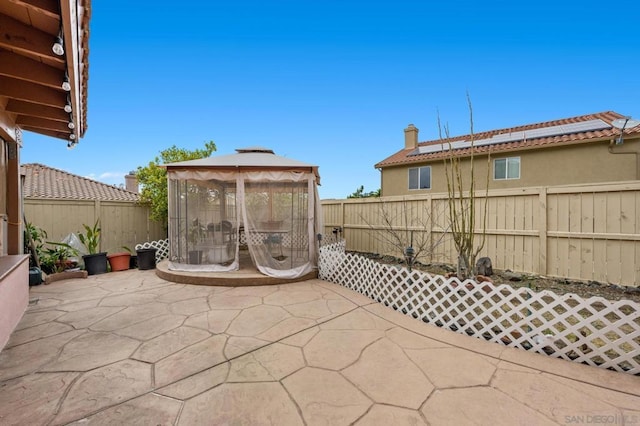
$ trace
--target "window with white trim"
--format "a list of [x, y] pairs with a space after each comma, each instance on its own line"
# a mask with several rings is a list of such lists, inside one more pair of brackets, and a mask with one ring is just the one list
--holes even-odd
[[503, 180], [520, 179], [520, 157], [510, 157], [508, 158], [494, 159], [494, 180]]
[[409, 190], [426, 189], [431, 189], [431, 166], [424, 166], [417, 168], [409, 168]]

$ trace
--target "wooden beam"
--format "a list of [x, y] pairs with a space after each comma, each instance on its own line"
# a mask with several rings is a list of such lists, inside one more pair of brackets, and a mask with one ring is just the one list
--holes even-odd
[[27, 126], [21, 126], [22, 130], [26, 131], [30, 131], [36, 133], [41, 134], [59, 139], [64, 139], [62, 140], [68, 141], [69, 139], [69, 134], [71, 133], [66, 133], [58, 132], [50, 130]]
[[38, 56], [63, 64], [65, 60], [64, 56], [58, 56], [53, 53], [52, 48], [55, 36], [49, 34], [27, 25], [6, 15], [0, 14], [0, 47], [7, 49]]
[[49, 130], [59, 132], [70, 132], [70, 130], [67, 123], [59, 121], [51, 120], [44, 118], [28, 116], [18, 116], [16, 120], [16, 124], [20, 127], [39, 128], [37, 129]]
[[48, 16], [56, 19], [60, 19], [60, 14], [58, 1], [54, 0], [7, 0], [10, 2], [22, 6], [26, 8]]
[[16, 142], [16, 131], [15, 118], [7, 112], [0, 108], [0, 136], [4, 139], [12, 142]]
[[24, 251], [22, 235], [23, 237], [22, 196], [20, 181], [20, 161], [19, 154], [20, 148], [18, 142], [9, 142], [7, 145], [6, 176], [6, 203], [7, 225], [7, 254], [19, 254]]
[[69, 114], [61, 109], [43, 105], [11, 99], [7, 104], [4, 110], [21, 115], [25, 115], [44, 118], [68, 123], [69, 119]]
[[77, 133], [80, 137], [84, 136], [86, 130], [84, 127], [85, 120], [84, 115], [85, 112], [82, 105], [82, 100], [83, 86], [86, 82], [82, 81], [83, 75], [81, 70], [80, 49], [79, 41], [82, 34], [80, 27], [83, 23], [78, 21], [79, 15], [83, 8], [78, 9], [78, 4], [77, 0], [60, 0], [60, 10], [64, 33], [66, 62], [68, 75], [71, 85], [71, 98], [73, 110], [74, 121], [77, 127]]
[[0, 75], [10, 77], [44, 85], [56, 89], [60, 88], [64, 77], [64, 71], [47, 65], [42, 63], [14, 53], [6, 51], [0, 51]]
[[0, 77], [0, 96], [4, 96], [15, 99], [59, 108], [63, 108], [66, 103], [66, 92], [60, 91], [32, 83], [6, 77]]

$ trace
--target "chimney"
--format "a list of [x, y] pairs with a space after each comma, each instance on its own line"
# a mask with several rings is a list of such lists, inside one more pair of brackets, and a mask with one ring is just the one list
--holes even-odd
[[419, 129], [414, 126], [414, 124], [409, 124], [405, 130], [404, 128], [405, 138], [405, 150], [412, 150], [418, 148], [418, 135]]
[[125, 175], [125, 188], [126, 190], [131, 192], [138, 193], [139, 192], [138, 185], [138, 180], [135, 171], [130, 171], [129, 174]]

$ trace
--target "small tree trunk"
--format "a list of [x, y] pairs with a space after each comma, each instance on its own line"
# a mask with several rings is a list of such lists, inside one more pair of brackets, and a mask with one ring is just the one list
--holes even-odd
[[457, 275], [459, 279], [463, 280], [468, 278], [469, 268], [469, 263], [468, 259], [465, 255], [461, 254], [460, 253], [458, 257], [457, 268]]

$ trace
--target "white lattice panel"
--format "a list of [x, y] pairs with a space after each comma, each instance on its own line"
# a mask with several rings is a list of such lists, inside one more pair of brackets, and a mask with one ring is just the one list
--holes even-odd
[[240, 235], [240, 244], [247, 244], [247, 241], [251, 241], [253, 245], [264, 244], [269, 236], [279, 238], [282, 245], [286, 247], [306, 247], [308, 243], [308, 237], [304, 234], [297, 234], [293, 235], [288, 233], [276, 234], [269, 235], [268, 233], [250, 233], [242, 232]]
[[496, 286], [469, 280], [462, 282], [455, 278], [448, 279], [419, 271], [384, 265], [357, 255], [345, 253], [345, 241], [323, 245], [320, 250], [319, 278], [347, 287], [410, 316], [461, 333], [513, 347], [530, 350], [555, 357], [636, 375], [640, 375], [640, 304], [630, 301], [610, 301], [600, 297], [582, 298], [574, 294], [558, 295], [550, 291], [535, 292], [527, 288], [513, 288], [507, 285]]
[[[307, 245], [308, 239], [307, 234], [297, 234], [293, 235], [289, 234], [284, 234], [281, 236], [282, 240], [282, 244], [287, 247], [303, 247]], [[266, 238], [265, 233], [251, 233], [249, 239], [254, 244], [263, 244]], [[241, 231], [240, 236], [240, 245], [247, 245], [247, 233]]]
[[155, 256], [156, 262], [159, 262], [169, 257], [169, 239], [164, 239], [166, 240], [161, 240], [142, 243], [135, 246], [136, 251], [137, 249], [156, 248], [157, 250]]

